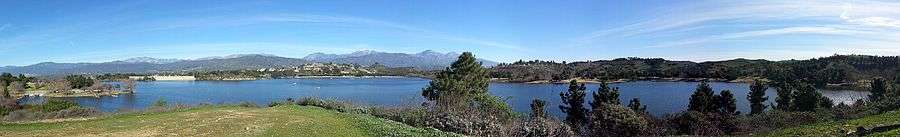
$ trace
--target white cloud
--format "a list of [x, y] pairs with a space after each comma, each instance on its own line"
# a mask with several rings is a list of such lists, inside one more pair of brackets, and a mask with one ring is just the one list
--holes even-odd
[[757, 37], [770, 36], [776, 35], [797, 34], [809, 34], [832, 35], [854, 36], [859, 35], [867, 35], [872, 33], [870, 32], [855, 30], [851, 30], [833, 27], [789, 27], [787, 28], [783, 28], [763, 30], [758, 30], [734, 33], [727, 34], [723, 35], [716, 35], [696, 38], [692, 39], [688, 39], [680, 40], [672, 42], [665, 42], [657, 45], [649, 46], [650, 47], [666, 47], [689, 46], [699, 46], [696, 44], [701, 44], [709, 42], [725, 40], [741, 39]]
[[73, 53], [54, 57], [50, 57], [45, 61], [66, 62], [105, 62], [128, 58], [139, 57], [173, 58], [186, 59], [193, 59], [216, 56], [225, 56], [235, 54], [271, 54], [286, 57], [300, 58], [314, 52], [339, 53], [348, 53], [356, 51], [360, 49], [370, 49], [367, 44], [360, 44], [336, 46], [330, 45], [320, 45], [301, 43], [258, 42], [236, 42], [234, 43], [195, 43], [173, 44], [149, 45], [140, 44], [138, 45], [127, 45], [127, 47], [133, 47], [128, 49], [112, 49]]
[[879, 27], [891, 27], [900, 29], [900, 20], [884, 17], [867, 17], [865, 18], [848, 20], [849, 22], [858, 23], [864, 25], [874, 26]]

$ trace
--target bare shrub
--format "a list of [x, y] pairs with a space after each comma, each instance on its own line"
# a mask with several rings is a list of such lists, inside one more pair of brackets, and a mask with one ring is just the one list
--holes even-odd
[[547, 137], [551, 136], [558, 137], [568, 137], [575, 136], [575, 134], [570, 127], [566, 124], [556, 119], [551, 118], [537, 117], [533, 117], [524, 119], [517, 121], [505, 126], [509, 128], [509, 130], [505, 132], [506, 136], [529, 137]]

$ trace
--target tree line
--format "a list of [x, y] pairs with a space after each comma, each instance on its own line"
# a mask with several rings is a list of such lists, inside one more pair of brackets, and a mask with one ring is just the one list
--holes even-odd
[[[773, 81], [790, 81], [799, 80], [817, 87], [824, 87], [830, 84], [855, 83], [864, 82], [872, 78], [879, 77], [900, 79], [900, 57], [896, 56], [839, 55], [805, 60], [793, 60], [775, 61], [738, 59], [723, 61], [715, 61], [698, 63], [686, 61], [672, 61], [659, 58], [623, 58], [608, 60], [569, 62], [560, 62], [536, 60], [532, 61], [519, 61], [511, 63], [502, 63], [492, 68], [491, 77], [496, 78], [505, 78], [515, 82], [522, 82], [542, 80], [565, 80], [573, 78], [583, 78], [605, 80], [651, 78], [712, 78], [728, 80], [733, 80], [743, 78], [761, 78]], [[869, 85], [865, 83], [858, 83], [863, 87]]]

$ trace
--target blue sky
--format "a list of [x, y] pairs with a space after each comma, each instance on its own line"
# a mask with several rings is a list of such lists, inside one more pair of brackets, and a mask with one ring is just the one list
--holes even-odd
[[290, 57], [301, 57], [314, 52], [335, 53], [348, 53], [360, 50], [413, 53], [428, 50], [443, 52], [473, 51], [477, 57], [506, 62], [531, 59], [570, 61], [609, 59], [623, 57], [659, 57], [677, 60], [704, 61], [741, 58], [783, 60], [788, 59], [802, 59], [839, 54], [900, 55], [900, 1], [854, 0], [826, 0], [690, 1], [670, 0], [576, 1], [554, 2], [525, 0], [507, 1], [458, 0], [446, 1], [417, 1], [397, 0], [375, 1], [339, 0], [317, 1], [263, 1], [253, 0], [231, 1], [160, 1], [156, 0], [138, 1], [14, 1], [0, 0], [0, 66], [33, 64], [41, 62], [102, 62], [138, 57], [175, 58], [189, 59], [202, 57], [262, 53]]

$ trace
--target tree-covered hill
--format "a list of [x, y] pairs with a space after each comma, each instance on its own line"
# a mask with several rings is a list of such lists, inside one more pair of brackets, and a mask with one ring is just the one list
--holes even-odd
[[814, 83], [819, 86], [830, 84], [851, 83], [876, 77], [894, 78], [900, 68], [900, 59], [896, 56], [841, 55], [832, 56], [806, 60], [793, 60], [777, 61], [738, 59], [706, 62], [674, 61], [657, 58], [622, 58], [611, 60], [585, 61], [574, 62], [532, 61], [519, 61], [511, 63], [502, 63], [492, 69], [492, 75], [496, 78], [507, 78], [513, 81], [560, 80], [572, 78], [611, 79], [666, 78], [714, 78], [731, 80], [754, 77], [775, 80], [800, 80]]

